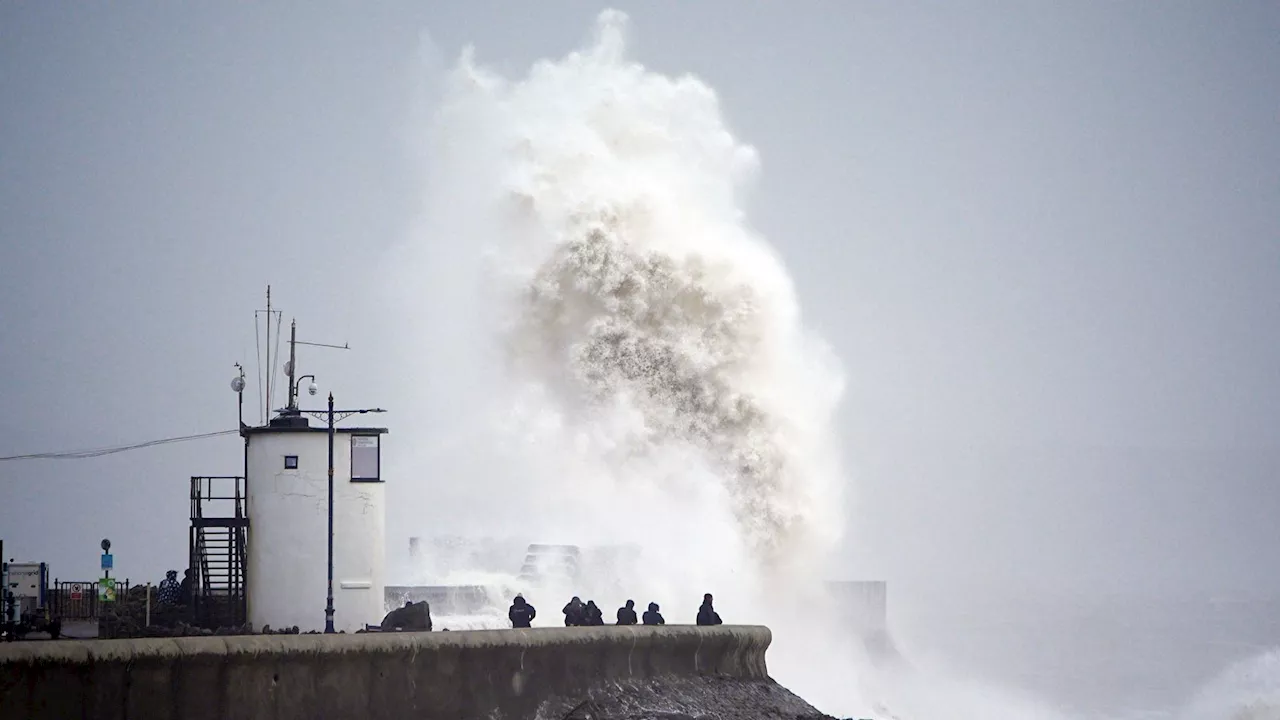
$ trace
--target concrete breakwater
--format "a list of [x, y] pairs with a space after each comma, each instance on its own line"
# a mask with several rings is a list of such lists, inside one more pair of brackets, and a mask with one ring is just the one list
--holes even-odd
[[765, 656], [772, 635], [763, 626], [671, 627], [619, 627], [338, 635], [188, 637], [167, 639], [26, 642], [0, 645], [0, 718], [204, 719], [244, 718], [281, 720], [327, 718], [378, 719], [535, 718], [590, 702], [604, 703], [609, 686], [633, 693], [665, 684], [718, 682], [749, 686], [744, 692], [776, 696], [790, 716], [820, 714], [768, 678]]

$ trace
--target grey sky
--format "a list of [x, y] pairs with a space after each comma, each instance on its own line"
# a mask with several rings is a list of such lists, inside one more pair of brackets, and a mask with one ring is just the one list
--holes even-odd
[[[1055, 592], [1277, 592], [1280, 579], [1280, 195], [1280, 7], [1273, 3], [705, 3], [629, 3], [636, 59], [661, 72], [697, 74], [717, 90], [735, 132], [761, 152], [764, 173], [749, 211], [793, 271], [806, 315], [841, 355], [850, 382], [840, 422], [853, 490], [847, 574], [881, 576], [910, 591], [994, 584]], [[379, 306], [379, 264], [412, 227], [423, 168], [411, 149], [434, 73], [474, 42], [480, 61], [510, 73], [577, 47], [602, 4], [466, 3], [308, 6], [190, 6], [9, 3], [0, 8], [0, 384], [0, 455], [109, 445], [234, 427], [233, 362], [255, 369], [252, 315], [268, 282], [307, 340], [352, 343], [352, 353], [307, 352], [304, 362], [343, 403], [389, 407], [386, 454], [425, 440], [396, 433], [397, 419], [416, 414], [447, 423], [449, 408], [409, 408], [396, 401], [396, 383], [425, 382], [414, 367], [382, 363], [394, 314]], [[239, 440], [225, 438], [82, 461], [0, 463], [0, 530], [8, 555], [50, 561], [59, 577], [92, 575], [98, 538], [112, 536], [121, 573], [156, 580], [186, 559], [187, 476], [237, 472]], [[397, 487], [451, 478], [392, 478], [391, 547], [427, 524]]]

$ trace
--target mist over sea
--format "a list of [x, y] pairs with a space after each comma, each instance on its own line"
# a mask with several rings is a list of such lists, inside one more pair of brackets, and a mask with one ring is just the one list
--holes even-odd
[[[999, 599], [945, 601], [940, 598], [895, 598], [888, 609], [899, 647], [915, 665], [931, 667], [955, 677], [1016, 691], [1058, 708], [1065, 717], [1080, 718], [1280, 718], [1280, 658], [1274, 652], [1280, 645], [1280, 597], [1145, 596], [1141, 597], [1020, 597], [1012, 595]], [[1254, 714], [1238, 714], [1252, 702]]]

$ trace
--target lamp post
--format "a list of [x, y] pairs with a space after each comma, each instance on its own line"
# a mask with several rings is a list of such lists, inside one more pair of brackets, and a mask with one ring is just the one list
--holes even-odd
[[243, 392], [245, 388], [245, 377], [243, 368], [239, 363], [235, 363], [238, 372], [237, 376], [233, 378], [230, 384], [231, 388], [238, 396], [238, 405], [239, 425], [242, 430], [244, 426], [243, 417]]
[[325, 634], [334, 633], [333, 577], [334, 533], [334, 442], [335, 436], [334, 399], [331, 391], [328, 396], [328, 409], [327, 413], [328, 429], [328, 505], [327, 552], [328, 558], [327, 565], [327, 595], [325, 613]]
[[327, 421], [328, 437], [328, 515], [327, 538], [327, 592], [325, 614], [325, 634], [335, 633], [334, 622], [333, 583], [334, 561], [334, 447], [336, 422], [354, 414], [377, 413], [386, 412], [381, 408], [346, 410], [335, 410], [333, 394], [329, 393], [327, 411], [300, 411]]

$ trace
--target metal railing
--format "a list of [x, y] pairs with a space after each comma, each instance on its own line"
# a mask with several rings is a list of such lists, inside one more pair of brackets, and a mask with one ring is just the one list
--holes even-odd
[[[83, 581], [79, 580], [62, 581], [55, 578], [53, 585], [48, 591], [48, 606], [51, 618], [58, 618], [66, 620], [91, 620], [99, 618], [107, 605], [99, 599], [98, 580]], [[131, 589], [129, 579], [125, 579], [116, 581], [116, 602], [123, 601]]]

